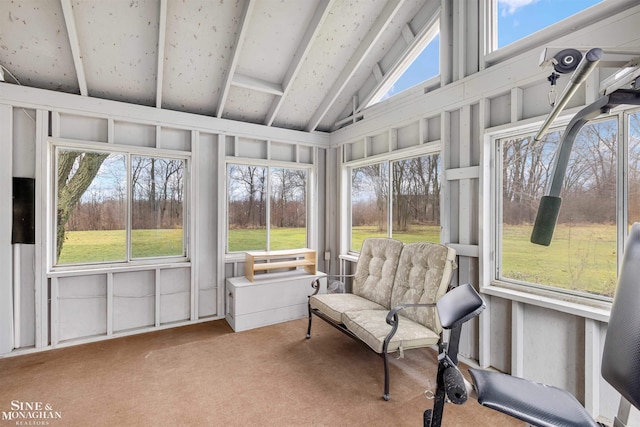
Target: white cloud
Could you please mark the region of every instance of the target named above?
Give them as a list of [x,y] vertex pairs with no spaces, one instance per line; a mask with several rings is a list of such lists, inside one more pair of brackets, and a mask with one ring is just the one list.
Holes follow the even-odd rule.
[[498,0],[499,5],[501,6],[502,12],[502,16],[504,16],[515,13],[517,9],[521,8],[530,4],[537,2],[539,0]]

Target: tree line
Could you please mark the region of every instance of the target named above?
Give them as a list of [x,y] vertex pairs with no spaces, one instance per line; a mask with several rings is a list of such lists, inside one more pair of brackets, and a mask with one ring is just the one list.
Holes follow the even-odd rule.
[[[617,124],[614,119],[589,124],[584,126],[574,142],[561,193],[562,205],[557,223],[607,223],[614,224],[616,220],[616,198],[617,162]],[[551,132],[541,142],[534,141],[533,136],[501,140],[502,158],[502,185],[503,223],[513,225],[534,223],[539,201],[545,193],[551,178],[553,159],[561,137],[560,132]],[[636,137],[629,137],[628,161],[630,166],[628,178],[630,194],[637,193],[640,186],[640,140]],[[640,197],[630,197],[629,211],[640,213]],[[637,119],[631,123],[636,127],[635,135],[640,134]]]
[[386,162],[359,167],[352,170],[352,226],[376,226],[381,231],[386,230],[388,222],[389,192],[391,192],[393,227],[394,231],[407,231],[411,226],[416,224],[437,225],[440,219],[440,155],[436,154],[391,162]]
[[110,230],[123,230],[127,228],[127,193],[131,193],[131,224],[133,229],[152,229],[181,228],[183,224],[184,179],[184,161],[138,156],[130,156],[130,188],[127,187],[127,156],[120,154],[65,150],[58,150],[57,252],[59,256],[67,231]]
[[[259,166],[237,165],[229,165],[227,170],[228,176],[228,222],[230,228],[266,228],[266,221],[267,197],[270,204],[270,226],[275,227],[305,227],[306,223],[307,187],[307,173],[304,169],[270,168]],[[266,187],[269,179],[269,188]]]

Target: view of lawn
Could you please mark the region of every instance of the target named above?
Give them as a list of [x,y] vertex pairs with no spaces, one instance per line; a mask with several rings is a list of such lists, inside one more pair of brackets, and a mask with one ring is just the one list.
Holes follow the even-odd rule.
[[[539,283],[567,289],[583,291],[611,296],[615,285],[617,267],[616,256],[615,225],[585,225],[579,226],[557,225],[551,245],[546,247],[529,243],[531,226],[505,226],[503,230],[503,254],[502,277],[526,282]],[[125,256],[125,234],[123,230],[110,231],[98,231],[68,232],[60,259],[59,264],[112,261],[124,260]],[[134,230],[132,250],[134,258],[174,255],[180,255],[182,251],[182,229],[170,230]],[[266,229],[236,230],[229,232],[229,251],[257,250],[264,249],[266,240]],[[271,250],[306,247],[305,228],[271,228]],[[406,243],[422,241],[439,242],[440,226],[413,226],[409,232],[395,233],[394,237]],[[352,235],[352,248],[359,249],[366,237],[385,237],[387,232],[381,232],[375,227],[354,227]]]
[[[97,262],[120,261],[125,260],[126,250],[126,237],[124,229],[103,231],[68,231],[59,259],[58,264],[68,264]],[[132,230],[132,257],[139,258],[165,256],[177,256],[182,255],[183,245],[182,229],[159,229],[157,230]]]

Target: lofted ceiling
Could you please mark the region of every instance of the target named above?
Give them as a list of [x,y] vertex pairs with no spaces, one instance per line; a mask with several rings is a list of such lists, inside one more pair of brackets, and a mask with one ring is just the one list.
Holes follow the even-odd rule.
[[22,85],[222,118],[306,131],[332,131],[336,125],[380,96],[410,57],[415,56],[437,31],[440,0],[0,0],[0,64],[5,70],[5,81]]

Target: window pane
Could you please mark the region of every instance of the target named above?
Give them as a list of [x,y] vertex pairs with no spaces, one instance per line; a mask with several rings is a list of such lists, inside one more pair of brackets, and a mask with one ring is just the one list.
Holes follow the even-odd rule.
[[629,143],[628,141],[629,152],[628,189],[628,214],[629,226],[635,222],[640,222],[640,113],[630,114],[629,123]]
[[576,138],[565,177],[562,193],[562,206],[551,244],[547,247],[531,244],[529,240],[539,201],[545,190],[549,177],[552,157],[559,139],[559,133],[552,133],[543,141],[534,145],[532,136],[502,141],[503,168],[502,209],[502,262],[499,276],[504,279],[527,282],[609,296],[613,294],[616,277],[616,145],[617,128],[616,119],[590,124],[584,127]]
[[56,257],[58,265],[126,260],[126,155],[58,149],[57,154],[57,214]]
[[601,2],[603,0],[543,0],[539,1],[533,0],[496,0],[498,4],[497,22],[498,32],[498,48],[503,47],[513,42],[523,38],[579,12],[593,5]]
[[352,219],[351,242],[351,250],[360,251],[364,239],[368,237],[387,237],[388,211],[388,163],[381,163],[352,169],[352,186],[351,190],[352,198]]
[[270,220],[270,250],[298,248],[306,247],[306,197],[307,175],[305,170],[296,169],[272,168],[270,176],[271,193]]
[[266,187],[267,169],[263,167],[240,165],[228,165],[227,173],[228,209],[228,252],[255,250],[267,250],[266,210]]
[[440,154],[431,155],[394,162],[392,166],[393,172],[392,176],[393,206],[392,237],[407,243],[422,241],[440,242],[440,236]]
[[184,160],[172,160],[148,157],[132,156],[132,209],[131,254],[132,258],[142,258],[168,256],[184,256],[183,232]]
[[439,67],[439,51],[440,43],[439,34],[436,34],[434,38],[426,45],[422,51],[408,67],[404,72],[391,87],[381,98],[381,100],[391,97],[408,89],[433,77],[438,76],[440,72]]

